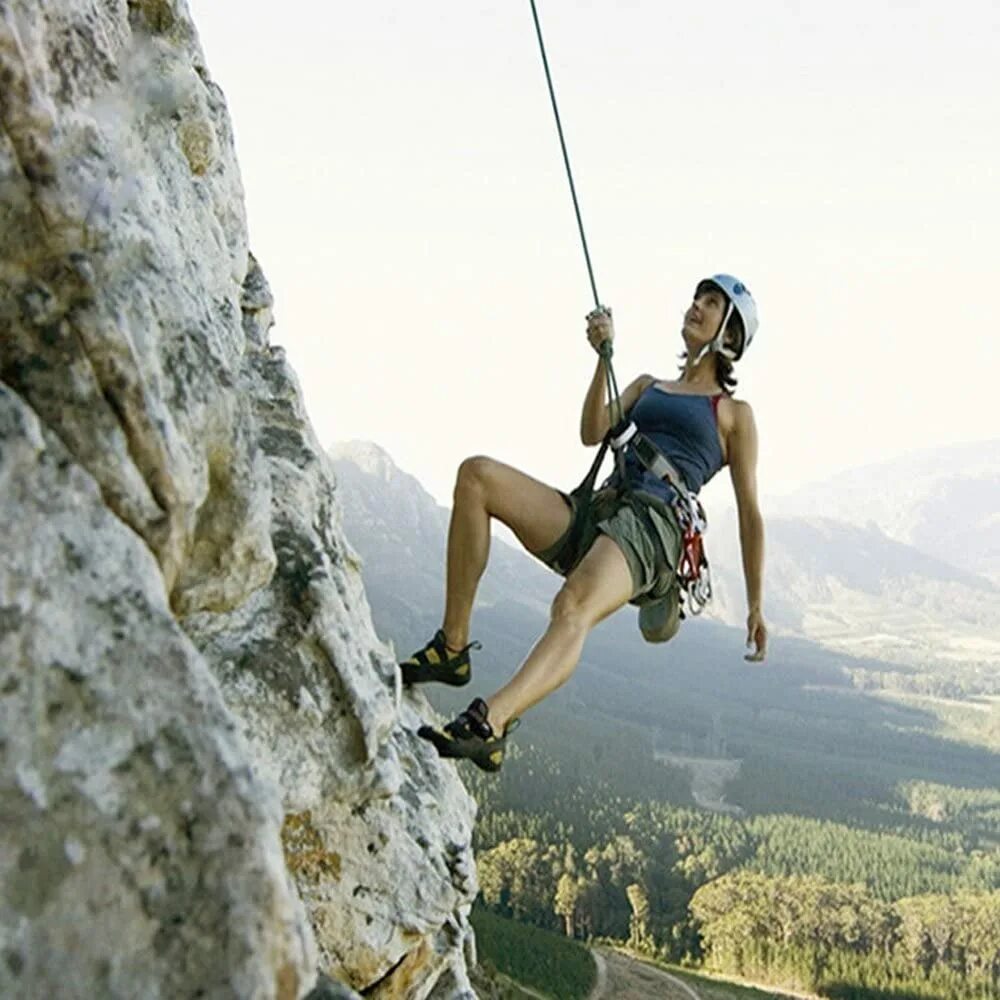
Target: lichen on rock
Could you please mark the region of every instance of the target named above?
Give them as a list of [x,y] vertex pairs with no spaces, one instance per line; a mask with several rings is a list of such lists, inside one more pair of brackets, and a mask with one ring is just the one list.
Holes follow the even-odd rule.
[[317,965],[343,984],[376,997],[466,996],[467,909],[477,888],[470,840],[475,807],[454,772],[413,735],[427,703],[401,690],[393,656],[374,633],[356,559],[341,529],[335,478],[309,424],[295,377],[281,350],[268,344],[272,297],[247,241],[242,189],[225,102],[211,78],[184,0],[8,0],[0,3],[0,492],[0,642],[0,994],[123,997],[301,997],[315,986]]

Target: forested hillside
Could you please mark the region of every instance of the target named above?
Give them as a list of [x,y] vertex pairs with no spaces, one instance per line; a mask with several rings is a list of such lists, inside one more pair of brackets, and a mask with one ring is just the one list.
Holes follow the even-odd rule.
[[[604,780],[564,781],[564,764],[536,746],[520,746],[499,780],[474,772],[463,775],[480,805],[477,851],[483,901],[496,912],[579,938],[612,938],[659,957],[838,997],[933,997],[960,1000],[1000,995],[1000,827],[996,822],[1000,791],[967,791],[922,786],[901,790],[913,807],[906,812],[900,799],[897,825],[873,829],[779,813],[735,818],[638,795],[622,795]],[[951,813],[930,820],[919,810],[933,800]]]

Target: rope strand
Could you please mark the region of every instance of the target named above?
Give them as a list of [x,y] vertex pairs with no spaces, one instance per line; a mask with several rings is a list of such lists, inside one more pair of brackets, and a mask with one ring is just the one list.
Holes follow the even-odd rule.
[[[601,307],[571,167],[554,88],[548,62],[535,0],[530,0],[533,17],[547,83],[568,180],[594,302],[596,309]],[[601,345],[600,354],[604,369],[609,403],[613,419],[612,426],[616,426],[623,418],[623,412],[612,362],[613,349],[610,342],[606,341]]]
[[570,188],[594,301],[595,307],[601,305],[598,294],[584,229],[560,117],[535,2],[531,0],[531,7],[553,110]]

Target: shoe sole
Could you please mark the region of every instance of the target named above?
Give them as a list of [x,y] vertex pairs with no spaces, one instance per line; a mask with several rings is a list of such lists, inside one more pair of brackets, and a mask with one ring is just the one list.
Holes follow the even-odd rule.
[[439,673],[434,667],[429,668],[418,664],[411,666],[400,664],[401,671],[404,684],[411,685],[425,683],[440,683],[455,687],[463,687],[471,681],[471,664],[464,664],[456,670],[443,671]]
[[433,744],[440,757],[448,759],[464,759],[469,760],[482,770],[489,772],[500,771],[504,753],[502,745],[493,744],[488,752],[483,748],[476,746],[470,752],[466,752],[463,741],[456,741],[445,733],[428,726],[421,726],[417,735]]

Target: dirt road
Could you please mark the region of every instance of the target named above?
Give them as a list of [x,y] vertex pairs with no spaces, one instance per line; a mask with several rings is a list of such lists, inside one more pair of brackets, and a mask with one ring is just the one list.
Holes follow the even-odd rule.
[[597,965],[597,980],[589,1000],[701,1000],[696,991],[675,976],[609,949],[592,949]]

